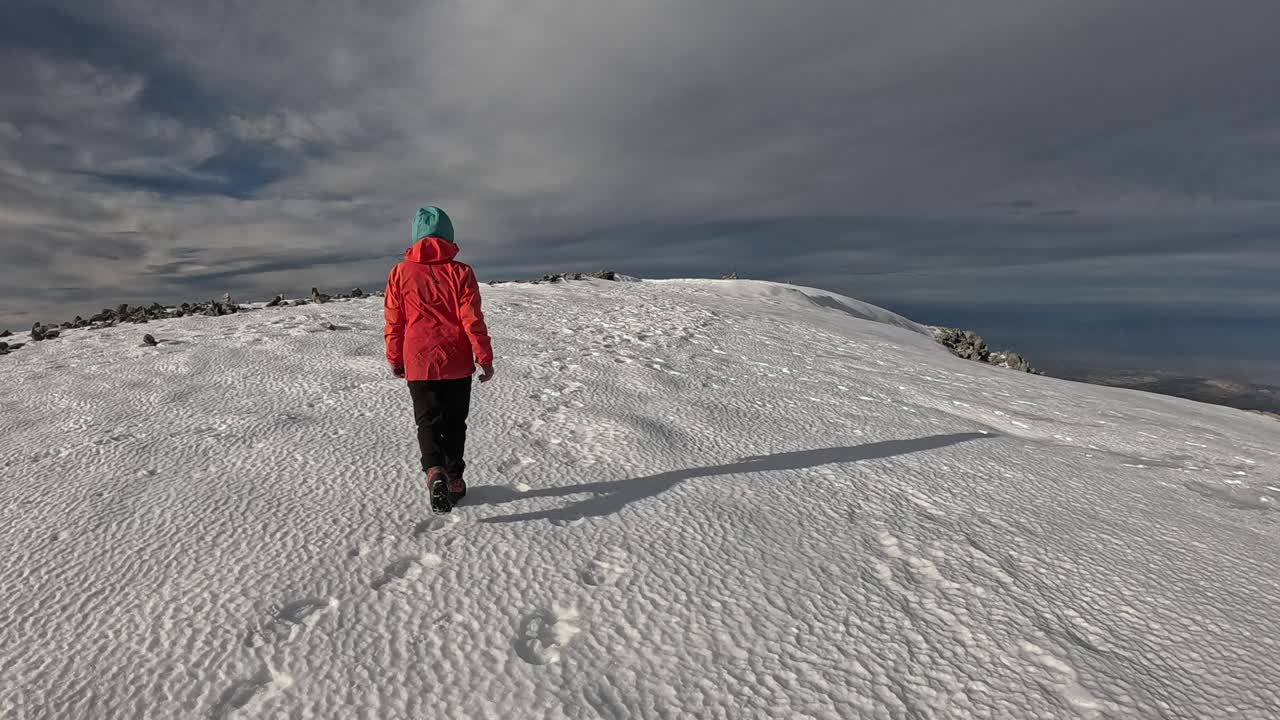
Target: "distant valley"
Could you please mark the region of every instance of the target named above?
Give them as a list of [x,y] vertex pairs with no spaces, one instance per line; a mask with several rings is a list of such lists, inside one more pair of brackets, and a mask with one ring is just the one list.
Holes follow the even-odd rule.
[[1132,389],[1167,395],[1245,410],[1264,413],[1280,419],[1280,386],[1256,384],[1214,378],[1187,376],[1164,372],[1117,370],[1094,370],[1073,374],[1060,372],[1059,377],[1100,385]]

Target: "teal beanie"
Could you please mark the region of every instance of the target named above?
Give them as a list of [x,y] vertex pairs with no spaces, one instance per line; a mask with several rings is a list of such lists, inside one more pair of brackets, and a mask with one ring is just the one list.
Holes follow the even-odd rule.
[[412,236],[411,240],[415,242],[425,237],[436,237],[447,241],[451,243],[455,243],[454,228],[451,220],[444,210],[433,206],[419,208],[412,223]]

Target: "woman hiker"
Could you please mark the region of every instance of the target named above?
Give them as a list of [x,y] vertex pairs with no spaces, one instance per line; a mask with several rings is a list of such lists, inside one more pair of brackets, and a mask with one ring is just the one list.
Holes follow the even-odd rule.
[[418,437],[433,513],[447,513],[466,493],[464,454],[472,381],[477,364],[481,369],[480,382],[487,382],[494,377],[492,345],[483,316],[479,288],[472,267],[454,260],[458,252],[452,222],[444,211],[436,207],[420,207],[412,223],[413,245],[389,274],[384,301],[386,356],[396,377],[407,379],[413,403]]

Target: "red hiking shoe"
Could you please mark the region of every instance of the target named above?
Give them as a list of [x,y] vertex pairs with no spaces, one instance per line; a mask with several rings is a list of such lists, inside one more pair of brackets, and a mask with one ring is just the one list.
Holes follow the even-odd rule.
[[466,495],[467,487],[466,483],[461,475],[449,475],[447,486],[451,504],[456,505]]

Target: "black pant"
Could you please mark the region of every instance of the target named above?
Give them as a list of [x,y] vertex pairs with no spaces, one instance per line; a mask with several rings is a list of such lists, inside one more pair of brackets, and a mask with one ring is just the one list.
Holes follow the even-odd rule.
[[422,466],[424,471],[437,466],[444,467],[451,477],[461,477],[465,469],[464,453],[472,383],[472,377],[453,380],[408,381],[413,402],[418,438],[422,456]]

